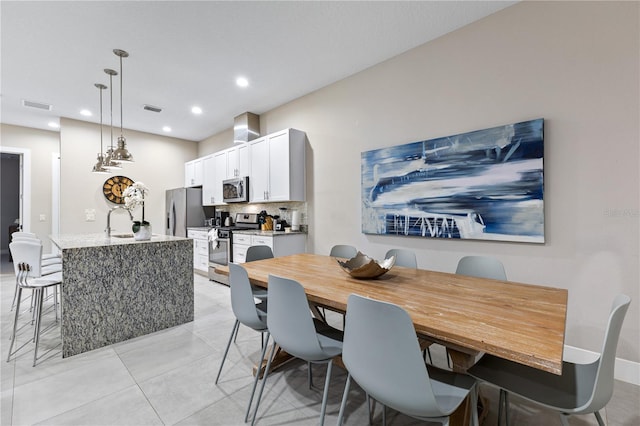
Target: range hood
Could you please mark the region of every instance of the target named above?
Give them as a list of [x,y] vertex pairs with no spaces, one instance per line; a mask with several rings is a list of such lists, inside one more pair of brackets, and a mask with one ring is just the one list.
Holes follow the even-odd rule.
[[234,118],[234,143],[245,143],[259,137],[260,135],[260,121],[259,116],[250,112],[246,112],[240,115],[239,115]]

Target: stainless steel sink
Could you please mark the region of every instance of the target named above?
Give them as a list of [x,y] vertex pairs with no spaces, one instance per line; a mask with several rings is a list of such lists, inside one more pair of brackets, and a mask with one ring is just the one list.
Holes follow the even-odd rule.
[[128,234],[112,234],[111,237],[118,238],[132,238],[135,236],[131,233],[126,233]]

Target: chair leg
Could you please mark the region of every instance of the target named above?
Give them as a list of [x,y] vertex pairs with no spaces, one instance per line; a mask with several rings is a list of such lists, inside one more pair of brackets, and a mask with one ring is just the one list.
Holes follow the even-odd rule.
[[505,421],[505,425],[508,426],[509,426],[509,411],[510,413],[509,406],[509,393],[505,390],[503,390],[504,394],[504,401]]
[[20,307],[20,303],[22,292],[22,287],[19,287],[17,294],[16,309],[15,313],[13,329],[11,337],[11,341],[9,349],[7,358],[7,362],[9,362],[12,353],[12,349],[15,342],[16,336],[18,319],[19,315]]
[[599,426],[605,426],[605,424],[599,412],[600,411],[595,411],[594,414],[597,420]]
[[313,387],[312,368],[312,364],[311,362],[307,362],[308,366],[308,384],[310,391]]
[[423,357],[426,363],[427,361],[427,355],[429,359],[429,364],[431,364],[433,365],[432,357],[429,347],[428,347],[423,350]]
[[383,426],[386,426],[386,405],[382,404],[382,410]]
[[18,278],[16,275],[16,283],[14,291],[14,293],[12,302],[11,309],[13,309],[16,303],[16,296],[18,292],[19,286],[18,282]]
[[562,425],[565,426],[569,426],[568,418],[569,416],[563,413],[561,413],[560,416],[560,420]]
[[332,360],[330,360],[327,366],[327,370],[324,389],[321,409],[320,420],[320,426],[324,426],[324,421],[328,396],[329,387],[330,383],[332,367]]
[[225,361],[232,341],[236,333],[239,326],[239,321],[236,319],[227,345],[220,365],[219,370],[216,377],[215,384],[217,384]]
[[[247,423],[250,410],[253,400],[257,384],[260,374],[260,368],[256,372],[250,398],[245,416],[245,423]],[[266,340],[262,348],[261,356],[259,365],[261,366],[266,354],[268,343],[271,333],[267,332]],[[266,375],[266,370],[265,373]]]
[[373,421],[372,417],[371,402],[371,398],[369,394],[367,393],[366,392],[366,397],[368,412],[369,421],[369,425],[372,425]]
[[498,406],[499,412],[498,410],[497,426],[500,426],[501,424],[503,407],[504,403],[504,399],[505,391],[502,389],[500,389],[499,394],[499,402]]
[[[343,396],[340,408],[337,425],[342,426],[344,415],[344,413],[346,406],[350,384],[351,377],[349,373],[348,373],[343,394]],[[368,399],[368,394],[367,396],[367,401]]]
[[36,366],[38,350],[39,341],[41,324],[44,289],[40,289],[36,290],[36,307],[35,305],[36,313],[36,332],[35,343],[34,356],[33,367]]
[[469,396],[471,399],[471,426],[479,426],[478,409],[478,384],[476,383],[471,390]]
[[273,357],[274,357],[277,344],[274,339],[274,343],[265,368],[262,382],[255,408],[253,417],[252,422],[252,426],[254,426],[256,421],[257,417],[258,410],[261,398],[269,371]]
[[237,337],[239,330],[239,322],[240,321],[236,320],[236,324],[235,328],[233,332],[234,333],[233,338],[233,342],[236,343]]

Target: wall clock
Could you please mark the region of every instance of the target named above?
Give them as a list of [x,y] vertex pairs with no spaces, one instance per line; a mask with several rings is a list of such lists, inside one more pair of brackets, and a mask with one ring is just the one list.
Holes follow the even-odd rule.
[[130,178],[123,176],[112,176],[105,181],[103,185],[103,193],[106,199],[111,202],[117,204],[124,204],[123,192],[126,188],[134,183]]

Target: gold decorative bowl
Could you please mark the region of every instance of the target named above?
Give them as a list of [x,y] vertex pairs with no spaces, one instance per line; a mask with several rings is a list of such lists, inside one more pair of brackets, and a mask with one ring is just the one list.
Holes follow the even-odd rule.
[[379,277],[389,271],[395,263],[395,255],[389,258],[379,262],[358,251],[356,256],[346,261],[337,260],[337,261],[341,268],[351,276],[358,279],[371,279]]

